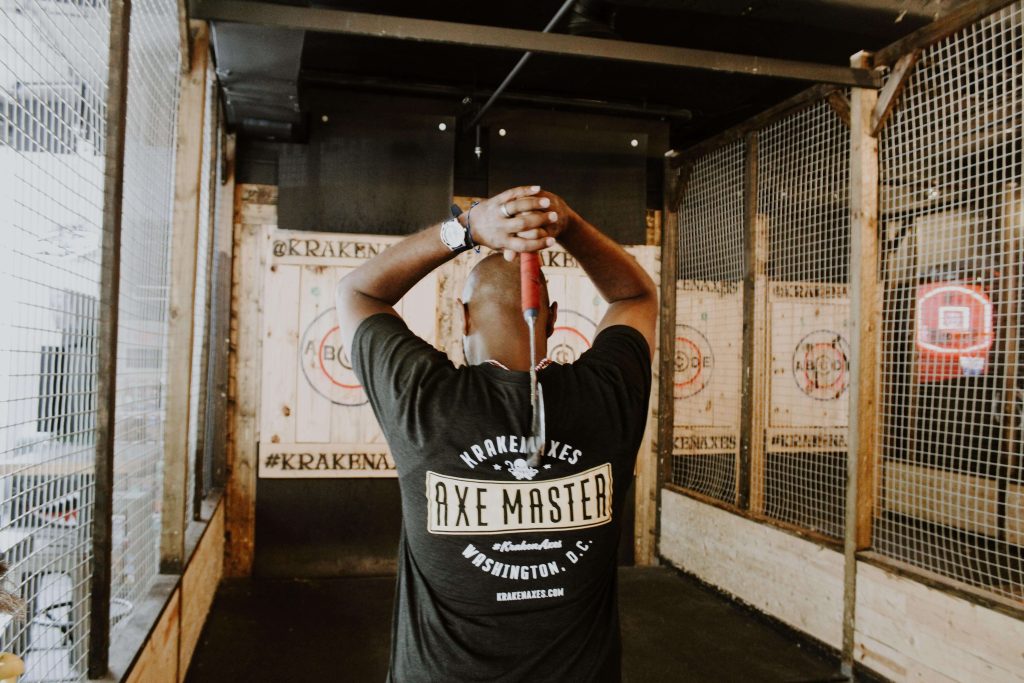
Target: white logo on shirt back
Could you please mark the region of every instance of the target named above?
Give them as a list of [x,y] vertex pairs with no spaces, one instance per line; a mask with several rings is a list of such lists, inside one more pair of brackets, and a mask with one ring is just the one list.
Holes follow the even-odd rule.
[[537,475],[538,469],[529,466],[526,460],[521,458],[510,462],[506,460],[507,470],[512,475],[518,480],[531,480]]
[[611,522],[613,486],[611,465],[607,463],[567,477],[538,481],[505,482],[470,479],[445,475],[430,471],[426,473],[426,495],[428,502],[428,531],[433,534],[489,534],[515,532],[547,532],[595,527]]

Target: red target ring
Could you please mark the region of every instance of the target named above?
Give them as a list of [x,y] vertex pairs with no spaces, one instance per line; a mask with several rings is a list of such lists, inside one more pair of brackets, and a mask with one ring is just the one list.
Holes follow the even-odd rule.
[[323,350],[329,337],[334,333],[340,329],[340,326],[334,326],[324,335],[319,344],[317,354],[319,366],[325,377],[333,384],[339,387],[347,389],[360,389],[363,387],[359,384],[346,384],[336,380],[324,364],[324,359]]

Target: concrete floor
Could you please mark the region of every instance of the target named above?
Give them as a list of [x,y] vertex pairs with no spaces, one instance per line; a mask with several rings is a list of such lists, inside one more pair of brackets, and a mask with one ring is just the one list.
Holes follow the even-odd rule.
[[[355,578],[322,580],[229,580],[221,585],[187,675],[187,683],[243,681],[321,682],[325,681],[382,682],[386,674],[393,586],[393,578]],[[621,568],[620,589],[623,642],[623,673],[626,683],[673,681],[729,683],[807,683],[845,680],[838,676],[838,661],[800,643],[793,636],[755,616],[690,579],[665,568]]]

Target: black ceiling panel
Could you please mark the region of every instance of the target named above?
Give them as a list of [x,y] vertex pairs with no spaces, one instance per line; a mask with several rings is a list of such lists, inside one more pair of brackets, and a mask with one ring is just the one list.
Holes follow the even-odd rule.
[[[602,17],[612,17],[608,29],[621,40],[845,66],[854,52],[881,48],[964,2],[961,0],[590,0],[578,0],[572,12],[594,6]],[[555,99],[591,100],[614,105],[605,110],[618,116],[660,116],[667,111],[675,144],[701,139],[770,106],[809,85],[804,82],[551,55],[535,55],[509,87],[510,100],[520,107],[535,98],[537,108],[562,107]],[[306,88],[331,87],[339,91],[365,90],[416,93],[432,88],[430,95],[450,100],[453,112],[471,118],[475,110],[502,81],[521,55],[518,51],[474,48],[456,45],[307,32],[304,40],[298,86],[301,104]],[[281,0],[277,3],[440,21],[540,31],[563,5],[562,0],[522,0],[516,3],[452,0],[442,3],[413,0]],[[235,92],[250,98],[254,89],[267,88],[271,101],[279,94],[255,72],[231,83]],[[247,49],[234,43],[217,46],[217,50],[242,54],[225,56],[227,62],[239,64]],[[273,40],[255,40],[251,48],[272,52],[279,49]],[[565,19],[555,31],[568,32],[570,24]],[[674,115],[683,109],[693,115]]]
[[646,172],[647,135],[637,133],[588,130],[584,129],[540,126],[510,127],[504,136],[493,126],[490,131],[489,195],[493,195],[514,186],[536,183],[560,195],[581,215],[622,244],[645,244]]

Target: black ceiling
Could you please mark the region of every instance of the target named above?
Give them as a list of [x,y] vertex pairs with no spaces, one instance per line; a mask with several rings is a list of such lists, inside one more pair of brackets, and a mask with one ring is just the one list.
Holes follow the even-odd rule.
[[[214,41],[218,71],[224,86],[231,121],[246,131],[288,136],[301,129],[303,92],[312,87],[399,92],[428,95],[445,100],[465,124],[521,57],[518,52],[443,44],[255,27],[214,21]],[[845,66],[854,52],[881,48],[962,3],[954,0],[578,0],[572,24],[564,18],[555,32],[570,32],[622,40]],[[535,55],[509,86],[504,103],[565,110],[582,109],[635,117],[663,118],[671,123],[673,146],[680,147],[711,135],[807,87],[808,83],[765,77],[550,55]],[[540,31],[554,15],[564,0],[520,0],[513,2],[390,0],[331,0],[317,3],[287,2],[275,3]],[[581,32],[581,13],[593,19]]]

